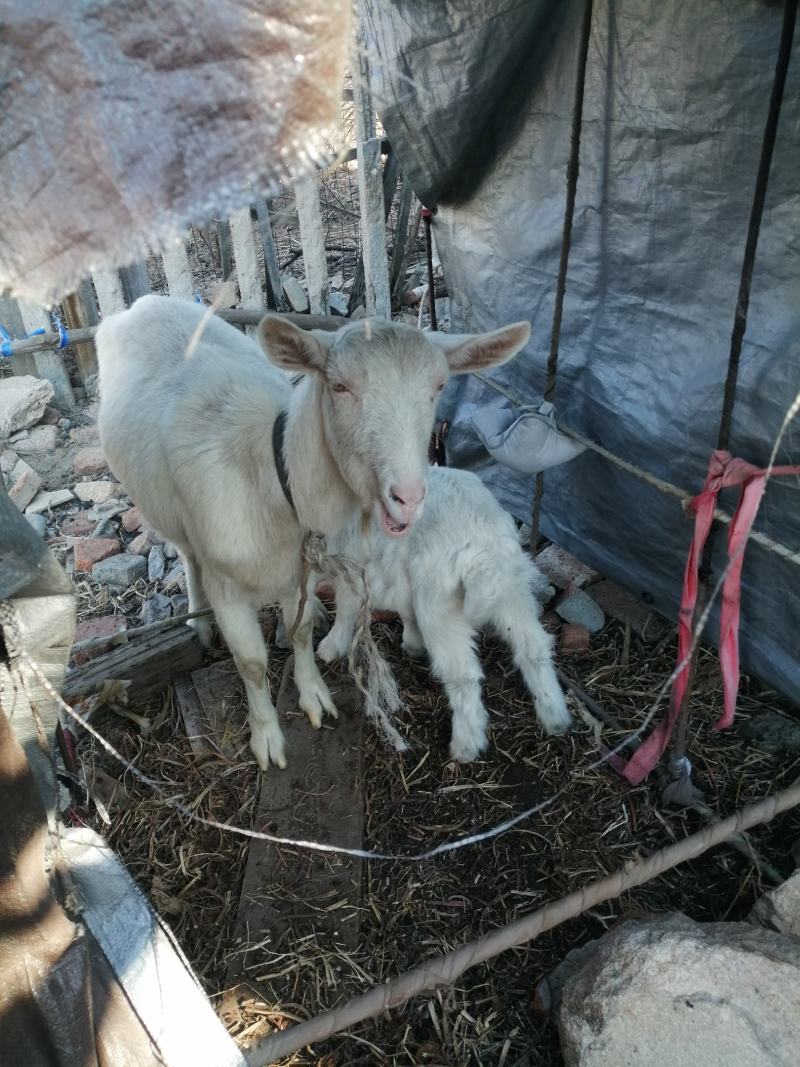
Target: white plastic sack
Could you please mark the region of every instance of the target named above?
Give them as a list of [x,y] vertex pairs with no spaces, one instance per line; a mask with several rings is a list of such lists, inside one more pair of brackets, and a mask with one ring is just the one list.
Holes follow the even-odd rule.
[[563,434],[557,429],[553,404],[543,401],[538,409],[531,408],[513,409],[508,402],[503,401],[498,404],[479,408],[472,418],[473,428],[486,449],[494,460],[520,473],[535,474],[569,461],[583,452],[585,448]]

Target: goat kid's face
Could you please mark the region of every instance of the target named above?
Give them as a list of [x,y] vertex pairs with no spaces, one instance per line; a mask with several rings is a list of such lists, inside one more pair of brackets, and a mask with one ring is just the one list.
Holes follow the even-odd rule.
[[259,325],[259,339],[270,361],[288,372],[316,375],[322,387],[322,415],[326,441],[342,475],[365,511],[374,507],[382,530],[388,537],[403,538],[422,513],[426,493],[428,443],[432,431],[437,401],[450,375],[481,370],[510,360],[529,341],[530,325],[524,321],[485,334],[465,335],[422,333],[411,327],[380,321],[360,320],[335,332],[305,331],[279,316],[269,315]]

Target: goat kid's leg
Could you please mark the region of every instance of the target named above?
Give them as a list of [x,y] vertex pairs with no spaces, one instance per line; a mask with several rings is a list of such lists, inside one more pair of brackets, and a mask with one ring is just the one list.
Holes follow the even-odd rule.
[[471,762],[485,750],[488,744],[487,729],[489,718],[482,701],[481,688],[483,678],[480,662],[474,650],[474,632],[461,612],[456,610],[438,609],[434,612],[418,613],[417,618],[422,640],[429,653],[433,673],[443,683],[452,711],[452,727],[450,749],[451,758],[460,762]]
[[224,598],[215,599],[213,603],[216,619],[244,683],[248,700],[250,735],[250,747],[262,771],[267,770],[271,762],[280,768],[286,767],[285,740],[278,721],[276,710],[271,700],[266,675],[268,655],[256,608],[246,602],[238,602]]
[[[338,712],[326,684],[321,677],[314,658],[313,641],[314,610],[313,605],[313,584],[312,580],[302,616],[292,639],[294,658],[294,678],[299,694],[299,706],[308,716],[313,728],[320,729],[324,713],[338,719]],[[301,595],[297,592],[281,601],[281,607],[285,628],[289,634],[296,618]]]
[[[207,609],[210,604],[203,585],[201,567],[196,558],[190,553],[180,552],[186,577],[189,611],[190,613]],[[210,617],[206,616],[200,618],[188,620],[187,625],[195,630],[202,646],[209,648],[212,644],[212,623]]]
[[345,582],[338,580],[334,583],[335,597],[335,621],[327,636],[318,645],[317,654],[322,661],[329,664],[347,656],[356,626],[359,603]]
[[565,732],[572,726],[572,720],[552,659],[553,639],[544,629],[539,618],[539,608],[532,594],[507,597],[497,610],[493,621],[498,634],[512,649],[515,664],[523,676],[526,686],[534,699],[537,718],[545,732],[551,735]]
[[411,658],[424,658],[426,651],[425,644],[413,614],[401,614],[401,619],[403,627],[403,633],[401,646],[404,653]]

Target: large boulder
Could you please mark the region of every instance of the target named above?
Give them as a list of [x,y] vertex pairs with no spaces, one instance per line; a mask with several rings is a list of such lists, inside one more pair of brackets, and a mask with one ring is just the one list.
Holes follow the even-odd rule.
[[54,391],[52,383],[46,379],[39,379],[32,376],[23,375],[0,379],[0,440],[20,430],[24,430],[40,421],[49,402],[53,399]]
[[744,923],[697,923],[679,913],[656,918],[624,922],[598,941],[580,949],[572,961],[569,955],[550,981],[557,997],[556,1014],[566,1067],[745,1067],[796,1067],[800,1062],[800,941]]
[[[764,894],[756,903],[749,917],[750,921],[793,937],[800,939],[800,871],[796,871],[793,875],[778,887]],[[800,1004],[797,1011],[800,1015]]]

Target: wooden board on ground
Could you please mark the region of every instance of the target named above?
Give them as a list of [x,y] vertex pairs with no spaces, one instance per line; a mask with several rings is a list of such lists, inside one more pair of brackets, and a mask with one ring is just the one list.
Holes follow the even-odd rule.
[[[247,714],[242,682],[233,661],[229,659],[192,672],[191,684],[202,715],[198,731],[196,723],[187,722],[186,713],[182,711],[192,747],[197,752],[196,741],[205,742],[206,751],[216,750],[229,760],[251,759],[246,728]],[[192,697],[184,691],[187,701]]]
[[163,690],[174,675],[198,666],[202,659],[202,650],[196,633],[186,625],[171,628],[135,639],[108,652],[69,672],[64,680],[63,696],[68,701],[100,691],[108,679],[131,680],[128,701],[133,708]]
[[[292,679],[293,662],[290,656],[285,668],[277,703],[278,714],[286,736],[288,767],[284,770],[272,769],[263,776],[254,828],[285,837],[335,844],[357,849],[362,847],[364,808],[362,787],[363,715],[361,698],[350,681],[331,689],[340,714],[338,721],[315,731],[297,705],[297,693]],[[362,863],[355,858],[252,840],[239,906],[233,956],[227,973],[230,982],[264,973],[276,953],[287,952],[302,938],[316,935],[326,950],[352,951],[358,945]]]

